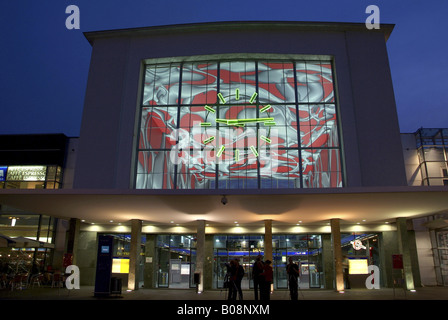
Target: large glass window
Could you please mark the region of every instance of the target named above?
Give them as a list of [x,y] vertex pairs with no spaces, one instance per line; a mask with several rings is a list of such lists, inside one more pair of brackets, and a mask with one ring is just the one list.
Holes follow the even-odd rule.
[[31,165],[26,165],[22,166],[0,166],[0,188],[13,189],[56,189],[60,188],[62,177],[61,167],[57,166]]
[[0,217],[0,275],[8,278],[12,278],[18,275],[27,275],[40,273],[44,273],[51,265],[52,257],[54,249],[54,235],[56,219],[45,215],[29,214],[24,214],[14,209],[3,205]]
[[146,65],[141,110],[136,177],[136,189],[257,189],[342,187],[341,158],[332,67],[331,61],[211,61]]
[[448,186],[448,129],[432,129],[422,128],[417,131],[416,134],[417,147],[419,160],[420,171],[422,175],[422,185],[441,185]]

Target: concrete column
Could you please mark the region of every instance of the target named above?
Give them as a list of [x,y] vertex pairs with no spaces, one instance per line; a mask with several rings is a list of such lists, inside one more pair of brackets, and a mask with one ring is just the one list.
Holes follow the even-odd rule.
[[128,290],[138,290],[139,274],[139,264],[141,249],[141,240],[142,222],[141,220],[133,219],[131,222],[131,238],[129,267],[128,284]]
[[332,240],[331,234],[322,234],[322,254],[324,277],[324,289],[334,289],[334,270]]
[[410,248],[411,244],[409,238],[407,227],[407,218],[397,218],[396,223],[397,221],[397,226],[398,242],[399,252],[403,258],[403,268],[405,285],[407,290],[413,290],[415,289],[413,277]]
[[144,288],[156,288],[156,265],[155,256],[156,248],[155,250],[156,235],[151,234],[147,234],[146,237],[145,250],[146,250],[145,254],[145,258],[150,261],[145,261],[144,268],[145,268],[144,277]]
[[67,252],[68,254],[72,254],[73,257],[72,264],[77,265],[77,255],[79,239],[80,225],[80,219],[75,218],[71,218],[69,222],[68,236],[67,243]]
[[265,220],[265,230],[264,249],[264,261],[268,260],[273,261],[273,257],[272,238],[272,220]]
[[213,287],[213,273],[214,269],[213,269],[214,247],[214,239],[213,235],[206,235],[205,238],[205,250],[204,271],[204,290],[211,290]]
[[331,229],[332,241],[333,251],[334,265],[335,275],[336,291],[344,291],[344,283],[342,263],[343,262],[342,255],[341,242],[340,223],[340,219],[331,219]]
[[196,247],[196,268],[195,273],[199,273],[200,275],[200,282],[198,286],[198,291],[199,293],[203,292],[204,288],[204,275],[205,267],[204,269],[205,257],[205,220],[198,220],[197,223],[197,233],[196,240],[197,238]]

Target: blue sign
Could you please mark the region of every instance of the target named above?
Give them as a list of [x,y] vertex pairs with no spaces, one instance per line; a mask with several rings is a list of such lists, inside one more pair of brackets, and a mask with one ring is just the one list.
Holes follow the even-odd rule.
[[101,253],[109,253],[109,246],[101,246]]
[[0,181],[4,181],[6,180],[7,168],[8,167],[0,167]]

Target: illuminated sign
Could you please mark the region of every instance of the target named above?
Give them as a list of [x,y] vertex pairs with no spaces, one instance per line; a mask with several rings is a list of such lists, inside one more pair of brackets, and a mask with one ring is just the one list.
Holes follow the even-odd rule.
[[110,249],[109,251],[109,246],[101,246],[101,253],[109,253]]
[[349,259],[349,274],[368,274],[368,263],[367,259]]
[[7,180],[10,181],[45,181],[46,175],[46,166],[9,166],[7,172]]
[[361,240],[357,239],[355,240],[350,242],[355,250],[367,249],[366,248],[362,243]]
[[0,167],[0,181],[5,181],[7,173],[7,167]]
[[129,259],[123,258],[125,259],[119,258],[113,258],[112,265],[112,273],[129,273]]

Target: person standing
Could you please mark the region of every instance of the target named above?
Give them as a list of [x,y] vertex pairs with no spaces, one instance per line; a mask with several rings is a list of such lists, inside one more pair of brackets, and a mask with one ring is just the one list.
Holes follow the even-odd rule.
[[235,299],[236,297],[236,293],[238,293],[239,299],[239,300],[243,300],[243,295],[241,285],[242,280],[244,276],[244,270],[243,266],[239,264],[239,260],[237,259],[235,259],[236,278],[235,281],[235,290],[236,288]]
[[228,300],[236,300],[236,296],[237,292],[236,287],[236,273],[237,271],[234,260],[230,260],[229,264],[227,265],[228,271]]
[[252,274],[254,287],[254,298],[255,300],[259,300],[259,292],[261,295],[261,288],[260,286],[262,282],[262,278],[261,273],[263,272],[264,266],[261,255],[258,255],[255,262],[254,262],[252,270]]
[[298,265],[294,263],[292,257],[289,258],[289,263],[287,266],[288,282],[290,293],[291,300],[298,300],[298,285],[299,269]]
[[261,300],[270,300],[270,293],[271,285],[273,278],[273,270],[271,266],[271,262],[270,260],[266,260],[263,271],[261,275],[263,276],[263,281],[261,285],[261,289],[260,296]]

